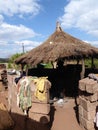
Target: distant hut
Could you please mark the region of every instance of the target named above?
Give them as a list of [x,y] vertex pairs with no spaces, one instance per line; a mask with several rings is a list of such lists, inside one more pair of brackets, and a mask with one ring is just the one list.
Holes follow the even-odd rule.
[[85,69],[84,60],[86,58],[91,58],[92,60],[92,67],[93,65],[93,58],[98,57],[98,49],[85,42],[74,37],[64,32],[61,27],[59,22],[57,22],[56,29],[54,33],[44,42],[42,44],[35,48],[23,55],[16,59],[15,62],[17,64],[21,64],[23,67],[26,64],[32,64],[30,65],[34,66],[40,63],[47,63],[51,62],[54,66],[55,64],[53,63],[58,63],[59,61],[72,60],[77,60],[77,64],[81,59],[82,63],[82,67],[81,78],[83,78],[85,73]]

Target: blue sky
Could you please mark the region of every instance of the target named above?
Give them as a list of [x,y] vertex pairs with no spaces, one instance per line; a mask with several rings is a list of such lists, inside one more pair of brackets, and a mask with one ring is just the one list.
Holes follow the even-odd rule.
[[4,58],[9,57],[14,54],[23,52],[22,51],[22,43],[24,44],[24,48],[25,52],[30,50],[44,42],[55,30],[56,28],[56,22],[59,21],[61,26],[64,31],[74,36],[75,37],[87,42],[93,45],[94,46],[98,47],[98,0],[0,0],[0,58]]

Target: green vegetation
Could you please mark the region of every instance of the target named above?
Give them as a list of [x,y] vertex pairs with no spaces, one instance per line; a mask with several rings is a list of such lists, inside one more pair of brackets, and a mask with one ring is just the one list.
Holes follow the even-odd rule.
[[48,64],[41,63],[40,65],[44,67],[42,68],[53,68],[53,67],[51,63],[46,63]]
[[[91,68],[92,63],[90,62],[92,62],[91,59],[86,59],[85,62],[85,66],[88,66],[86,67]],[[94,58],[94,67],[97,68],[98,68],[98,59]]]
[[15,60],[16,59],[20,56],[24,54],[25,53],[19,53],[21,54],[18,53],[13,55],[9,58],[8,65],[8,69],[12,68],[19,69],[20,66],[15,64],[14,62]]

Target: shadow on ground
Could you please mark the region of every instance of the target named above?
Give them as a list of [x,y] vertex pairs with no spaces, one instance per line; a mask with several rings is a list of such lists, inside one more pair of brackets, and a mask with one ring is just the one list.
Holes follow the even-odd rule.
[[44,124],[40,123],[42,119],[40,119],[40,122],[37,122],[30,118],[29,117],[20,115],[16,113],[10,113],[11,116],[15,123],[13,128],[11,129],[14,130],[51,130],[52,125],[54,118],[55,109],[52,105],[51,107],[50,114],[50,122],[46,124]]

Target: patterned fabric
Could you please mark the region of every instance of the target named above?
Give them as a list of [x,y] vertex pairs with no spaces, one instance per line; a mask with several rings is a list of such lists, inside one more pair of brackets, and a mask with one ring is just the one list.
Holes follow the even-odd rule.
[[22,77],[22,79],[20,79],[17,85],[17,105],[20,106],[23,111],[26,110],[32,106],[32,89],[31,82],[33,81],[36,87],[35,86],[34,96],[40,100],[40,101],[44,101],[46,98],[45,83],[46,82],[48,77],[38,77],[40,78],[29,76],[26,76]]
[[32,106],[31,98],[31,94],[30,83],[29,79],[25,77],[25,78],[21,80],[19,90],[19,106],[20,106],[22,110],[26,110]]

